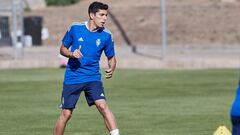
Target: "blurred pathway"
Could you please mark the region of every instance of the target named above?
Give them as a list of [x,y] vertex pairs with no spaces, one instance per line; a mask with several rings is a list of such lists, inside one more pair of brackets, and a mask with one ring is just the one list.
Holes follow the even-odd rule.
[[[173,46],[169,46],[167,50],[167,56],[163,59],[161,59],[161,47],[154,45],[155,46],[147,45],[148,46],[138,45],[137,53],[132,53],[132,49],[128,46],[116,46],[117,66],[119,68],[127,68],[150,69],[191,69],[214,68],[236,68],[240,67],[240,45],[223,46],[215,45],[197,46],[177,45]],[[0,47],[0,69],[17,68],[29,68],[52,67],[60,67],[59,46],[48,46],[44,45],[44,46],[25,48],[24,49],[22,58],[17,59],[13,59],[13,54],[14,50],[9,47]],[[104,56],[101,62],[101,67],[106,68],[107,66],[106,59]]]

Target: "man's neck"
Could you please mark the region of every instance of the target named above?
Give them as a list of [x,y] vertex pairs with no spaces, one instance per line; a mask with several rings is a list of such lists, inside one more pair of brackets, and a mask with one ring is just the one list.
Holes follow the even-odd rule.
[[88,26],[89,31],[93,32],[98,30],[99,29],[93,21],[89,20],[87,23],[87,28]]

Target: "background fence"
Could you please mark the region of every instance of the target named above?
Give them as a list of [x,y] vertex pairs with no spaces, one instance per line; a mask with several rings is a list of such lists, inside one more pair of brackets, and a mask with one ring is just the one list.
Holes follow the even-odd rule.
[[[198,60],[192,59],[194,58],[207,60],[211,58],[211,62],[216,62],[217,59],[226,59],[226,61],[235,60],[231,63],[236,63],[236,58],[240,58],[240,25],[238,25],[240,21],[240,0],[186,0],[182,1],[176,0],[165,0],[166,29],[167,35],[166,59],[171,61],[173,63],[178,63],[174,59],[178,60],[180,58],[184,60],[183,62],[189,62],[189,58],[193,62]],[[114,38],[117,47],[126,47],[126,44],[131,43],[136,53],[145,57],[161,59],[162,51],[161,25],[160,4],[161,0],[125,0],[117,1],[99,0],[109,4],[111,13],[106,27],[112,31]],[[78,3],[70,6],[56,7],[49,7],[45,9],[33,11],[25,11],[23,16],[39,16],[43,17],[42,23],[49,31],[49,38],[43,42],[43,46],[47,46],[60,47],[62,37],[71,23],[77,21],[86,21],[88,18],[87,9],[92,0],[82,0]],[[10,17],[8,22],[12,22],[13,18],[13,12],[9,11]],[[10,31],[13,31],[13,23],[9,23]],[[161,66],[162,61],[153,61]],[[224,61],[220,64],[224,66]],[[126,52],[126,50],[120,50]]]
[[0,46],[2,47],[7,46],[11,46],[12,48],[12,50],[1,52],[0,55],[1,58],[17,58],[22,56],[23,38],[23,1],[21,0],[10,0],[4,1],[6,0],[1,0],[0,3],[1,3],[0,10]]

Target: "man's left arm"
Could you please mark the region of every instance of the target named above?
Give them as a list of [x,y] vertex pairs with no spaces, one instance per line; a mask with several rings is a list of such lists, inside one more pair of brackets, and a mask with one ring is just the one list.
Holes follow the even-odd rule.
[[115,72],[116,64],[116,60],[115,56],[108,58],[108,67],[110,67],[106,70],[105,71],[106,73],[105,78],[108,79],[112,77],[114,70]]

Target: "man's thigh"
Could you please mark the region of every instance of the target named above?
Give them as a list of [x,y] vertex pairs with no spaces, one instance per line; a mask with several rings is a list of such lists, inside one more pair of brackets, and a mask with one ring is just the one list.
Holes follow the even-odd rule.
[[84,87],[84,84],[74,84],[68,85],[64,84],[63,87],[62,93],[61,102],[60,108],[65,109],[74,109],[79,98],[80,94]]
[[104,99],[106,99],[105,96],[104,89],[103,85],[101,81],[92,81],[94,82],[89,82],[87,85],[86,89],[84,90],[86,99],[87,101],[89,106],[91,106],[95,104],[95,101],[102,99],[106,100]]

